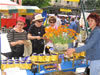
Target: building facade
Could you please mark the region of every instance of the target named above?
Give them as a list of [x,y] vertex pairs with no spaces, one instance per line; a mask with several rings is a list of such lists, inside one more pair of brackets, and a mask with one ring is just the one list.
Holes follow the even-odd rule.
[[62,6],[74,7],[78,7],[79,3],[77,2],[71,2],[63,0],[51,0],[51,5]]

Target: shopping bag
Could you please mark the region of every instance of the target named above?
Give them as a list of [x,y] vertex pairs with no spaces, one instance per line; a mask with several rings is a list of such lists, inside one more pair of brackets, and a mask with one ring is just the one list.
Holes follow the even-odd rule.
[[32,44],[30,40],[25,40],[24,43],[25,41],[24,48],[24,52],[23,56],[30,56],[32,53]]

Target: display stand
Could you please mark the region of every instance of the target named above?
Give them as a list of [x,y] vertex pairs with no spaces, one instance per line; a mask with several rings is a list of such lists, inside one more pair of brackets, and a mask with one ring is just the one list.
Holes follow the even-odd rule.
[[[38,65],[38,72],[40,73],[41,66],[40,68],[41,65],[53,64],[57,64],[58,66],[58,62],[45,62],[41,63],[33,62],[33,64]],[[42,68],[43,70],[43,67]],[[57,69],[56,68],[56,70],[57,70]]]
[[[89,62],[87,62],[87,61],[84,57],[84,59],[81,58],[76,60],[75,58],[69,60],[64,58],[65,57],[61,56],[60,59],[62,59],[61,63],[57,62],[53,62],[39,63],[33,62],[33,64],[37,65],[38,72],[36,73],[35,74],[36,75],[43,75],[49,73],[61,71],[66,72],[71,71],[75,72],[77,68],[80,68],[89,66]],[[47,65],[51,65],[49,64],[55,64],[58,66],[56,67],[58,68],[49,70],[45,69],[45,67],[43,66]],[[35,75],[33,74],[35,73],[30,72],[32,71],[27,70],[27,75]],[[60,66],[61,69],[59,69]]]

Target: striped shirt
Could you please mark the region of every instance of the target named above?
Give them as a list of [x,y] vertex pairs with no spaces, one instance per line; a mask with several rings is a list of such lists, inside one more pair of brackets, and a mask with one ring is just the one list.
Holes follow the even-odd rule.
[[7,37],[9,42],[14,42],[20,40],[27,40],[27,32],[26,31],[22,32],[17,32],[13,29],[11,29],[9,33],[8,32]]

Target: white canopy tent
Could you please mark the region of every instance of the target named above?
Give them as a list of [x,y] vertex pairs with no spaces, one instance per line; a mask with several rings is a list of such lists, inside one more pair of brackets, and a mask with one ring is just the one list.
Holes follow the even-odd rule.
[[20,9],[18,10],[23,9],[29,9],[33,10],[31,9],[35,10],[36,8],[36,10],[41,9],[39,7],[35,6],[15,6],[9,5],[11,6],[7,5],[0,5],[0,10],[9,10]]
[[11,6],[7,5],[0,5],[0,12],[13,13],[42,13],[42,11],[39,7],[35,6],[15,6],[9,5]]
[[[19,5],[15,2],[13,2],[9,0],[0,0],[0,5]],[[1,9],[1,8],[0,7],[0,9]]]
[[40,9],[40,8],[36,6],[20,6],[16,3],[9,0],[0,0],[0,14],[1,12],[12,13],[32,13],[36,12],[37,13],[41,13],[43,11],[41,10]]

